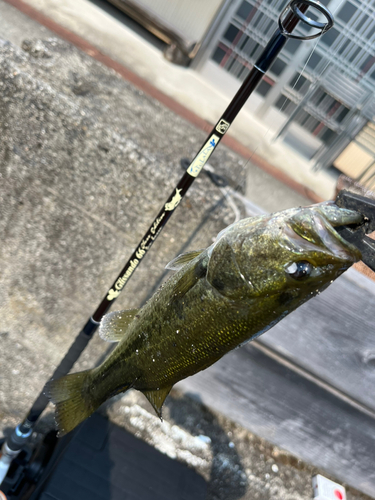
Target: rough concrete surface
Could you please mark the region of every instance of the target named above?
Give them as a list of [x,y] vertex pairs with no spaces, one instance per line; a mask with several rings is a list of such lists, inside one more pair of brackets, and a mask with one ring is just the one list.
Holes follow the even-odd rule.
[[[168,62],[159,48],[149,43],[150,35],[145,41],[145,35],[128,28],[129,22],[121,12],[105,0],[24,0],[33,7],[72,32],[79,35],[103,52],[133,71],[158,89],[212,124],[216,122],[239,87],[239,82],[225,72],[217,73],[217,67],[209,64],[195,69],[181,67]],[[227,134],[232,136],[281,171],[286,173],[291,178],[312,190],[323,199],[330,199],[334,196],[336,179],[324,170],[317,172],[312,170],[312,164],[281,140],[272,141],[281,124],[271,118],[265,122],[256,118],[253,111],[257,101],[254,93],[231,125]],[[315,42],[305,42],[306,46],[310,43],[312,50]]]
[[[23,40],[21,49],[2,40],[0,47],[0,235],[0,313],[2,319],[0,329],[0,408],[1,430],[5,433],[23,417],[77,333],[107,290],[181,175],[179,158],[192,156],[204,140],[205,135],[108,70],[62,41],[50,39]],[[166,404],[165,422],[161,424],[142,395],[132,392],[106,405],[110,418],[171,456],[197,469],[210,483],[208,499],[303,499],[311,498],[311,477],[314,469],[206,408],[185,394],[174,391]],[[159,283],[165,264],[181,251],[206,246],[221,229],[233,221],[237,211],[244,214],[241,204],[235,209],[204,173],[195,183],[116,304],[116,309],[138,307]],[[232,186],[244,190],[244,160],[222,146],[211,161],[217,173],[226,176]],[[269,178],[259,183],[252,199],[269,211],[306,201],[287,188],[282,191],[283,206],[267,195]],[[91,368],[109,347],[96,337],[80,359],[75,369]],[[45,429],[54,424],[49,410],[38,428]],[[350,489],[349,500],[369,498]],[[265,177],[255,167],[254,176]]]

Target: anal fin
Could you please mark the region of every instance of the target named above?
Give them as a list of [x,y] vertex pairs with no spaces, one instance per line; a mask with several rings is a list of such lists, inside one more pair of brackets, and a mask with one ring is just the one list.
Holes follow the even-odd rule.
[[144,390],[142,391],[143,393],[151,404],[159,418],[162,420],[162,407],[167,396],[172,388],[172,386],[162,388],[148,391]]
[[100,324],[99,331],[99,336],[104,340],[108,342],[119,342],[126,336],[126,332],[128,327],[138,313],[140,309],[130,309],[132,310],[115,311],[108,314],[104,316]]

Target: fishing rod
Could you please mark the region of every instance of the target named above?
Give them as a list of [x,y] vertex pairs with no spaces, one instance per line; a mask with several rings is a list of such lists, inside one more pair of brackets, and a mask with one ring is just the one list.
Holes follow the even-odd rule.
[[[292,0],[284,9],[279,17],[278,26],[267,45],[230,103],[207,137],[199,151],[176,186],[109,290],[93,314],[78,335],[60,364],[53,373],[52,378],[58,378],[68,373],[83,351],[97,329],[102,318],[113,304],[160,233],[192,184],[228,130],[233,121],[261,80],[289,38],[304,40],[308,40],[319,37],[333,26],[333,17],[329,10],[316,0]],[[49,401],[42,391],[37,398],[22,423],[18,425],[2,447],[2,455],[0,459],[0,484],[5,476],[12,460],[20,451],[30,438],[36,423]],[[309,27],[318,30],[314,33],[309,35],[294,35],[292,32],[300,21]],[[326,22],[317,21],[305,15],[309,7],[313,7],[325,17]]]

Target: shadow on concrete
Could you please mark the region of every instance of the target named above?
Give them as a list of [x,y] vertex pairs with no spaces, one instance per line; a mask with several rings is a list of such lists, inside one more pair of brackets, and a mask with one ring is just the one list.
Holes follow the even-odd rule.
[[36,486],[27,488],[27,497],[22,493],[15,496],[8,496],[10,500],[89,500],[206,500],[207,482],[192,469],[181,463],[168,457],[99,414],[97,412],[74,431],[58,441],[53,455]]
[[201,404],[198,394],[187,394],[181,397],[168,396],[165,405],[169,410],[170,417],[176,424],[189,432],[192,436],[203,436],[209,439],[213,457],[207,498],[214,500],[236,500],[244,497],[248,487],[248,484],[243,464],[232,440],[218,422],[217,417]]

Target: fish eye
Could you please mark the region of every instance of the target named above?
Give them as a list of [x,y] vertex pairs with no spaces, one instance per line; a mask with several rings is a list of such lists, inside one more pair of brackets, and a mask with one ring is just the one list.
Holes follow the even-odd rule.
[[293,278],[297,280],[300,280],[309,277],[313,268],[312,264],[310,262],[301,260],[303,261],[294,262],[288,265],[285,269],[286,272]]

